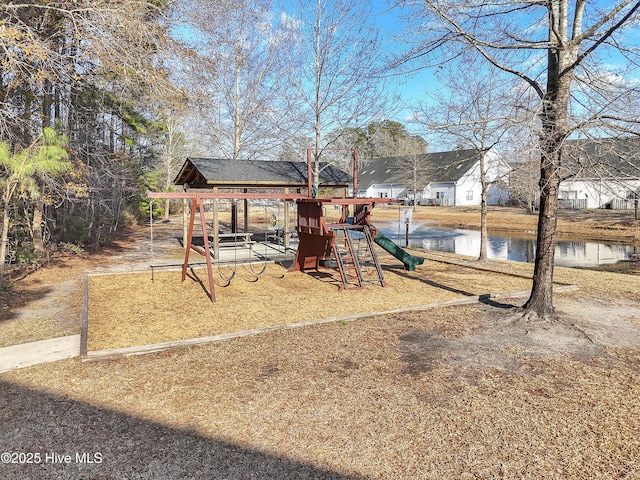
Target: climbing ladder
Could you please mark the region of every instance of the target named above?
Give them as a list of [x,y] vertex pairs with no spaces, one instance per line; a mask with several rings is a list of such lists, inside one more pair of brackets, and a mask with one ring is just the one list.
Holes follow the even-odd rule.
[[[342,284],[339,290],[347,289],[349,284],[355,284],[352,288],[362,288],[365,283],[379,282],[382,286],[386,286],[384,279],[384,274],[376,254],[370,229],[368,225],[337,224],[329,227],[336,234],[332,246],[332,259],[336,261]],[[372,264],[374,274],[369,276],[364,274],[368,270],[367,263]],[[364,236],[354,243],[353,233],[361,232]]]

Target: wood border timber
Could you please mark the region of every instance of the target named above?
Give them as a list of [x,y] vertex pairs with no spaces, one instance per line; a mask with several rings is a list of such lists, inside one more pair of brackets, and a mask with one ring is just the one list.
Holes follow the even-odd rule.
[[80,355],[83,356],[87,354],[88,332],[88,312],[89,308],[88,301],[88,276],[86,273],[83,277],[83,294],[81,327],[80,342]]
[[[484,294],[414,306],[387,310],[361,313],[319,319],[288,324],[281,324],[238,332],[233,332],[211,336],[128,347],[100,350],[89,352],[81,358],[83,362],[121,359],[123,358],[186,348],[257,335],[269,332],[339,322],[344,322],[377,317],[390,314],[428,310],[448,306],[468,305],[478,302],[484,302],[492,299],[525,297],[530,294],[530,290],[493,294]],[[561,292],[574,291],[580,288],[576,285],[563,285],[553,288],[554,292]]]

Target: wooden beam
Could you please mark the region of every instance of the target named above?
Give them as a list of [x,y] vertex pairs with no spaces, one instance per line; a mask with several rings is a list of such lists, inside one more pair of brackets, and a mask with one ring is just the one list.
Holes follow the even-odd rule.
[[[290,233],[289,210],[289,200],[283,200],[283,212],[284,217],[283,222],[283,247],[285,254],[289,250],[291,234]],[[289,190],[287,187],[285,190],[285,195]]]
[[304,199],[308,198],[306,195],[290,193],[286,194],[282,193],[256,193],[252,192],[248,193],[234,192],[220,192],[216,193],[210,192],[147,192],[147,198],[163,198],[194,199],[198,198],[205,199],[211,198],[226,199],[286,199],[291,200]]
[[[248,199],[244,197],[243,203],[244,215],[243,230],[244,232],[248,232],[249,228],[249,218],[250,216]],[[245,188],[243,193],[245,194],[248,193],[246,188]]]

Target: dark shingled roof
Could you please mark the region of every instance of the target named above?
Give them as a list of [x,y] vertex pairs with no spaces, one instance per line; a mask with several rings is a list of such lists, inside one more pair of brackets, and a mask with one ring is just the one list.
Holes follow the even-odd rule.
[[621,137],[618,138],[569,140],[565,142],[563,156],[563,167],[562,172],[563,176],[585,179],[607,179],[640,178],[640,137]]
[[[266,186],[307,186],[307,163],[300,162],[220,159],[206,158],[196,158],[188,157],[173,183],[177,185],[187,184],[194,185],[249,186],[253,187]],[[352,181],[352,177],[338,168],[322,163],[322,170],[320,174],[320,184],[327,186],[346,186]]]
[[360,169],[358,176],[358,188],[361,192],[373,185],[388,184],[407,184],[408,158],[414,158],[421,163],[420,170],[425,174],[421,176],[427,182],[441,182],[448,183],[457,181],[477,163],[480,151],[475,149],[460,150],[422,154],[409,157],[405,156],[379,158],[373,159]]

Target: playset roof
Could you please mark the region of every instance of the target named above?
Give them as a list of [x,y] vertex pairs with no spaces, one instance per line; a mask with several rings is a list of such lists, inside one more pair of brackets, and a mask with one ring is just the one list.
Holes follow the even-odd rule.
[[[226,188],[249,187],[253,188],[268,187],[302,187],[307,186],[307,162],[248,160],[240,160],[188,157],[173,183],[177,185],[187,185],[193,188],[209,188],[216,186]],[[352,181],[352,177],[336,167],[321,163],[320,183],[322,186],[335,187],[347,187]]]

